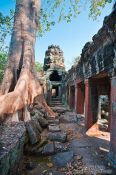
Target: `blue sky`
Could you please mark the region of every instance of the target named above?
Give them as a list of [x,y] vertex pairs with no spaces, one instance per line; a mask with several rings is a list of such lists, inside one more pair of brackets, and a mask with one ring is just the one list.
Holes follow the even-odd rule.
[[[86,7],[76,19],[75,19],[71,21],[73,22],[69,23],[62,22],[55,25],[50,32],[46,32],[42,38],[37,38],[36,43],[35,51],[36,61],[42,62],[43,63],[45,55],[45,52],[49,45],[53,44],[58,45],[60,46],[64,53],[65,63],[67,69],[69,69],[73,63],[74,57],[79,56],[81,53],[81,51],[86,42],[91,41],[93,35],[97,33],[97,32],[102,26],[104,17],[110,14],[110,13],[112,9],[113,3],[112,4],[108,4],[103,10],[101,15],[98,19],[94,21],[88,17],[88,8]],[[10,9],[15,7],[15,0],[1,0],[0,3],[0,11],[5,12],[3,13],[8,14]]]

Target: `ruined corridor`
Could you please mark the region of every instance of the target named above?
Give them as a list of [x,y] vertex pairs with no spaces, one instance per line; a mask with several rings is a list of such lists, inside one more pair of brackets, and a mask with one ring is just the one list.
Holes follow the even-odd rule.
[[[116,7],[112,12],[109,16],[105,17],[102,28],[93,36],[92,41],[86,43],[82,50],[81,56],[77,63],[73,65],[69,71],[66,71],[64,61],[64,54],[60,47],[56,45],[49,45],[45,53],[44,64],[42,73],[40,77],[42,91],[47,102],[47,105],[44,99],[41,104],[37,102],[42,100],[42,96],[35,97],[34,102],[26,108],[30,115],[32,120],[24,123],[22,118],[24,111],[18,110],[19,118],[19,122],[9,122],[9,118],[5,123],[0,125],[0,175],[76,175],[80,174],[85,175],[108,175],[106,174],[116,175]],[[51,117],[50,112],[56,115]]]

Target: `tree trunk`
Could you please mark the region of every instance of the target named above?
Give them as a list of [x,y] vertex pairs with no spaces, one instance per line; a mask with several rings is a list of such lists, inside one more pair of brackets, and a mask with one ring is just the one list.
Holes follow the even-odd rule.
[[38,28],[38,24],[39,14],[40,4],[39,0],[17,0],[16,3],[16,7],[15,14],[13,31],[11,39],[10,47],[9,52],[9,57],[8,62],[5,73],[4,78],[2,83],[0,101],[1,106],[0,109],[0,116],[4,114],[13,114],[13,121],[15,117],[17,121],[18,110],[23,109],[24,109],[24,119],[25,121],[29,120],[29,112],[27,109],[27,105],[29,105],[33,103],[34,99],[37,95],[41,97],[39,103],[41,103],[46,110],[51,116],[55,116],[54,112],[51,109],[46,103],[46,102],[43,95],[43,91],[36,73],[35,68],[35,60],[34,51],[36,35]]

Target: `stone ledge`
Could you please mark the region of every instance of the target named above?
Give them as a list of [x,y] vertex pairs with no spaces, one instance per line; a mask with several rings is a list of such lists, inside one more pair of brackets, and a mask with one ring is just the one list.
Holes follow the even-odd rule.
[[17,167],[20,160],[23,154],[23,149],[25,141],[26,136],[26,132],[24,123],[23,122],[19,122],[13,126],[0,126],[0,175],[7,175],[7,174],[11,175],[15,174],[16,167]]

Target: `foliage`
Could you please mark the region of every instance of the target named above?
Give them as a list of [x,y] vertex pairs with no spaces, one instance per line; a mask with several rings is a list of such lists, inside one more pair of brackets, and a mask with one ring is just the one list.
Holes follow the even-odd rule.
[[115,2],[115,0],[89,0],[91,1],[83,0],[85,1],[77,0],[68,0],[70,1],[64,0],[44,0],[42,1],[42,5],[39,22],[40,23],[39,28],[39,33],[41,36],[43,35],[45,31],[50,31],[51,27],[55,25],[58,22],[64,21],[69,22],[71,22],[72,19],[77,17],[81,12],[85,6],[89,6],[89,16],[95,19],[99,16],[100,16],[102,10],[105,6],[106,4]]
[[0,84],[3,78],[5,67],[5,66],[7,62],[7,54],[3,52],[0,52]]
[[35,65],[36,69],[38,72],[42,72],[43,71],[43,67],[42,63],[36,62]]
[[103,7],[104,8],[107,3],[112,3],[112,0],[91,0],[90,8],[90,12],[89,16],[90,16],[94,17],[92,18],[95,19],[99,16],[101,15],[101,11]]
[[13,26],[13,20],[14,14],[12,10],[10,10],[10,12],[9,16],[7,16],[3,15],[0,11],[0,51],[4,52],[8,51],[8,48],[6,44],[5,46],[6,37],[7,39],[8,34],[11,34],[12,24]]
[[[84,6],[88,4],[89,6],[89,16],[95,19],[101,14],[102,8],[104,8],[107,3],[110,3],[116,1],[114,0],[89,0],[91,1],[83,0],[85,1],[77,0],[68,0],[70,1],[64,0],[42,0],[39,20],[39,35],[42,36],[46,31],[50,31],[52,26],[53,26],[58,22],[64,21],[69,22],[71,22],[72,19],[77,17],[83,9]],[[0,11],[0,51],[7,50],[7,45],[6,47],[5,43],[8,33],[10,35],[13,24],[14,11],[12,10],[10,10],[10,12],[9,16],[4,16]]]

